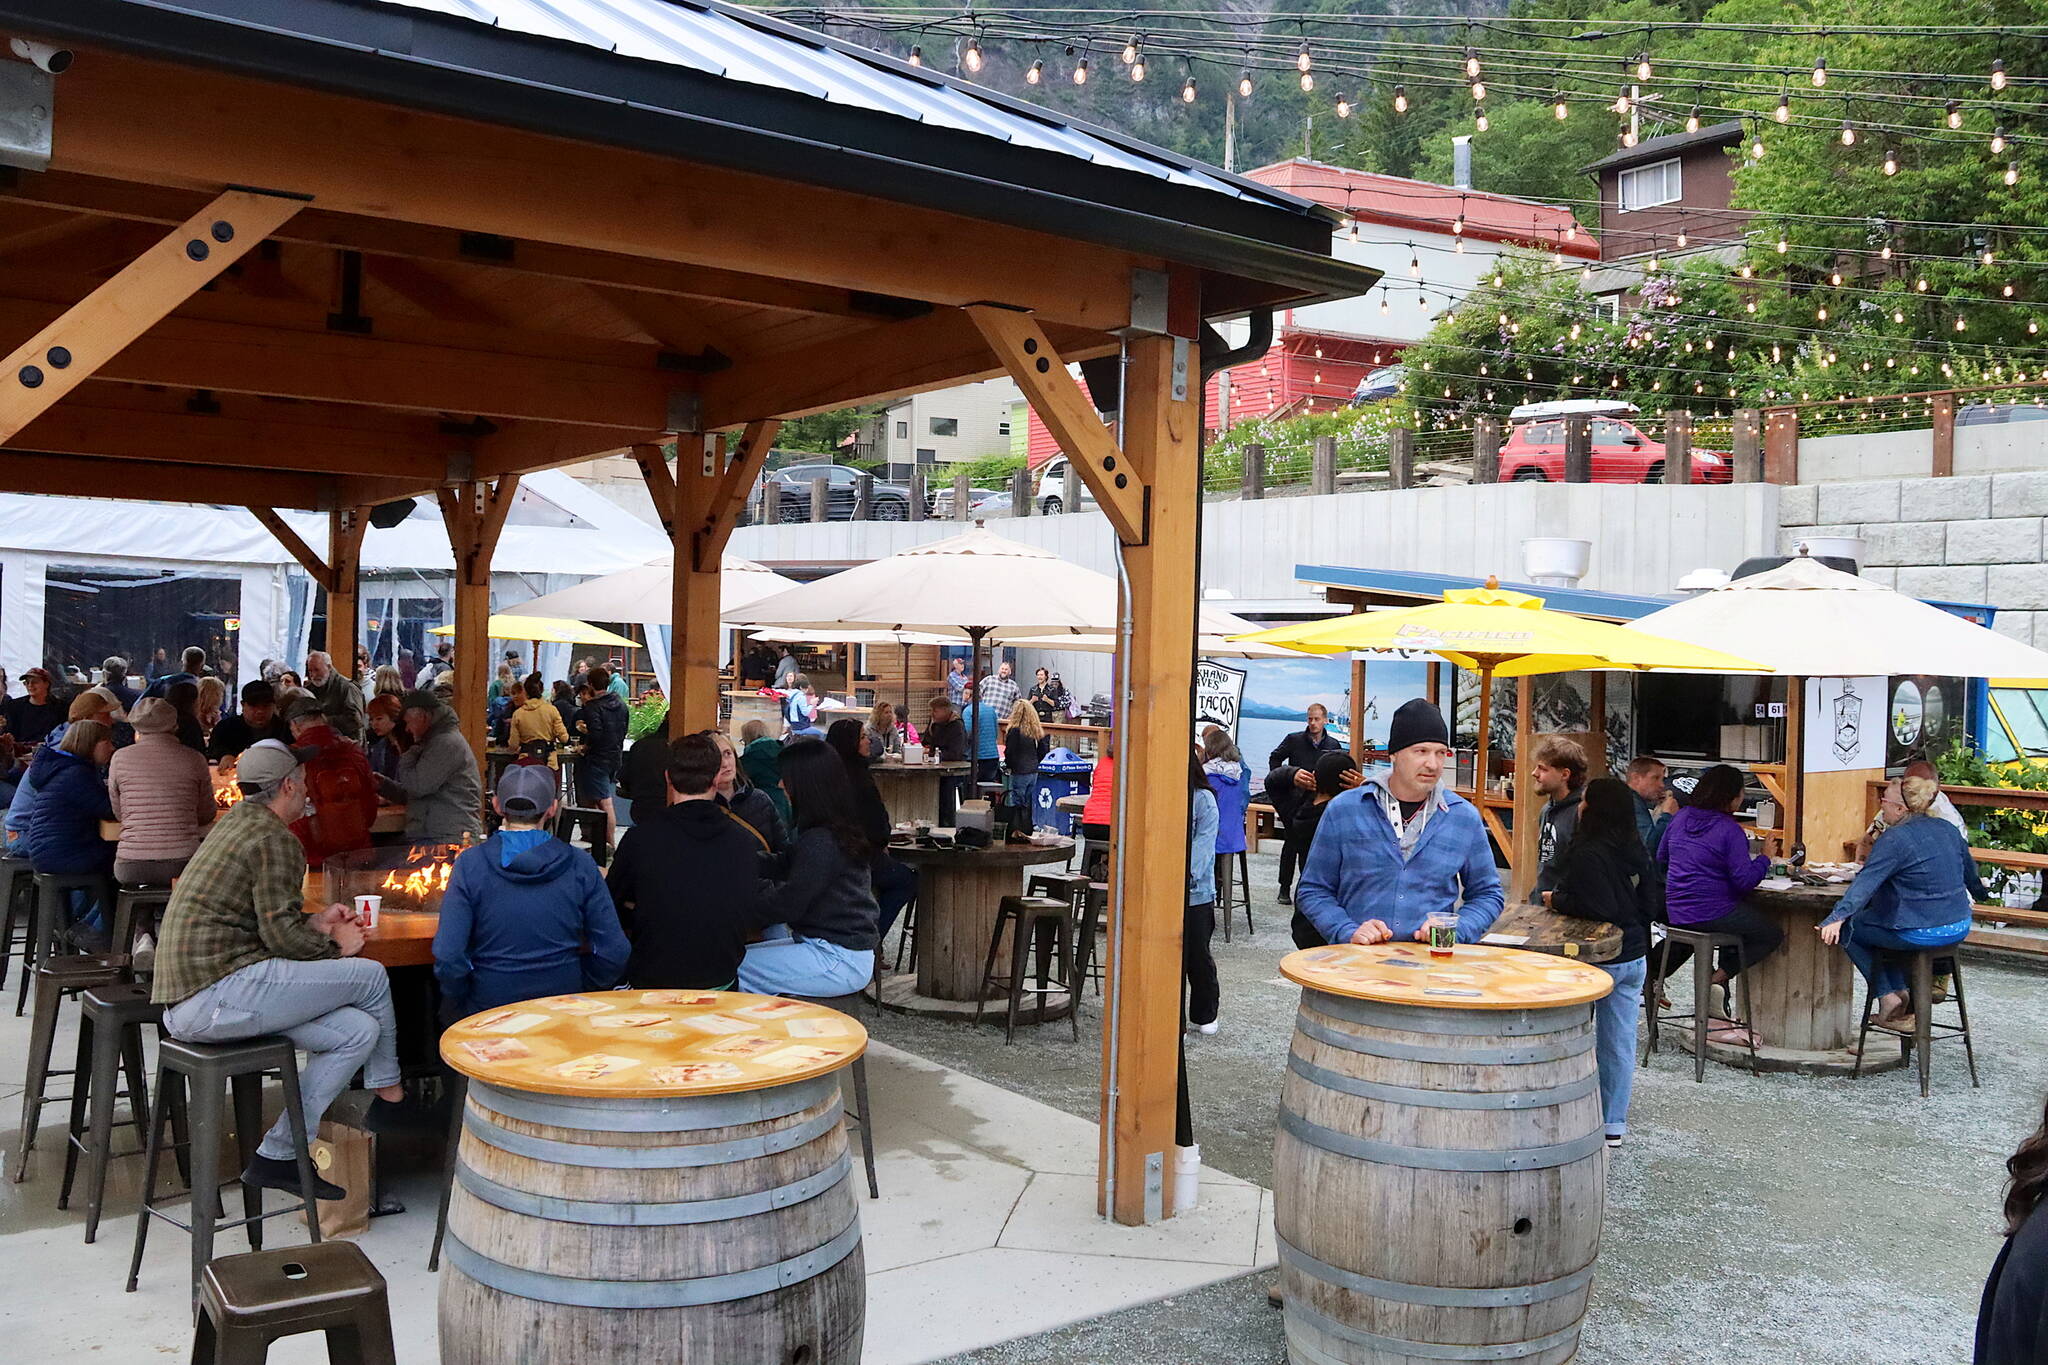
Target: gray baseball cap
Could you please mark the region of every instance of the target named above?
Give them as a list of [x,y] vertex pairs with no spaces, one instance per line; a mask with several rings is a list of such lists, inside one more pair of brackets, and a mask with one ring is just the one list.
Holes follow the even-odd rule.
[[256,743],[242,753],[236,762],[235,777],[246,796],[268,795],[280,783],[298,770],[302,762],[301,754],[279,740],[267,739]]
[[557,780],[554,770],[539,764],[515,764],[506,768],[497,783],[496,795],[506,814],[523,817],[535,816],[543,813],[557,801]]

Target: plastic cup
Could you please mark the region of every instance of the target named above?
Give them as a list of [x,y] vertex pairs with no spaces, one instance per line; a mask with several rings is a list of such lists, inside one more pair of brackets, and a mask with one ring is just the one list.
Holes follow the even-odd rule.
[[359,927],[367,931],[375,928],[381,911],[381,895],[363,894],[354,898],[355,919]]

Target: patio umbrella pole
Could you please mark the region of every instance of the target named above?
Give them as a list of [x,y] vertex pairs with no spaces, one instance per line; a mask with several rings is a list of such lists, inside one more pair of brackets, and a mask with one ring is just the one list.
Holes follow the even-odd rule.
[[901,647],[902,651],[903,697],[907,721],[911,714],[911,700],[912,692],[910,675],[908,671],[911,647],[906,641]]
[[1481,659],[1477,730],[1477,741],[1473,796],[1474,805],[1480,807],[1483,819],[1484,809],[1483,799],[1487,789],[1487,769],[1489,758],[1489,732],[1491,717],[1491,686],[1493,678],[1491,663]]

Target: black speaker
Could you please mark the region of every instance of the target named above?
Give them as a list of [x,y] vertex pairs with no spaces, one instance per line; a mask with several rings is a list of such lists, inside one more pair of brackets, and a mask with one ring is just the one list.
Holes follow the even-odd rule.
[[379,529],[390,529],[400,524],[410,515],[417,505],[417,499],[405,498],[374,505],[370,512],[370,524]]

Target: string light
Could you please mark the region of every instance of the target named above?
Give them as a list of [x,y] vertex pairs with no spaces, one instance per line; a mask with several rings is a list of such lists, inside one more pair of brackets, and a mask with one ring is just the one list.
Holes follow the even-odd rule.
[[2006,131],[2003,125],[1996,125],[1990,141],[1990,152],[1995,155],[2003,153],[2007,147]]
[[1197,89],[1194,77],[1190,74],[1186,79],[1181,90],[1182,103],[1191,104],[1195,102],[1197,95]]
[[1457,235],[1462,235],[1466,227],[1466,215],[1461,211],[1455,218],[1452,227],[1452,234]]
[[1991,89],[1995,91],[2004,91],[2008,85],[2005,63],[2000,57],[1991,63],[1989,82]]
[[1479,132],[1485,132],[1489,130],[1490,126],[1489,118],[1482,108],[1475,112],[1475,129]]
[[1465,49],[1464,62],[1464,68],[1467,78],[1476,80],[1481,75],[1481,62],[1476,48],[1468,45]]
[[1352,106],[1349,99],[1340,94],[1335,101],[1335,112],[1340,119],[1349,118],[1352,111]]
[[1136,35],[1128,39],[1122,50],[1121,59],[1125,65],[1134,64],[1138,59],[1142,35]]
[[1141,53],[1138,58],[1129,64],[1129,77],[1134,83],[1144,81],[1147,70],[1146,64]]
[[1561,94],[1554,94],[1552,98],[1552,110],[1556,120],[1563,121],[1568,119],[1569,107],[1567,102]]
[[1397,114],[1405,114],[1409,108],[1409,103],[1404,84],[1397,84],[1394,88],[1392,103],[1392,107]]
[[1390,312],[1388,297],[1386,288],[1383,285],[1381,298],[1379,304],[1379,311],[1382,316],[1386,315]]
[[2019,179],[2019,163],[2015,161],[2009,161],[2002,177],[2004,184],[2008,186],[2016,185]]
[[1697,133],[1701,125],[1701,121],[1699,107],[1695,104],[1689,111],[1685,124],[1685,130],[1689,133]]
[[1882,169],[1884,175],[1888,177],[1895,176],[1898,172],[1899,167],[1896,148],[1887,147],[1884,157]]
[[1650,54],[1646,51],[1638,54],[1635,66],[1637,80],[1647,82],[1652,78],[1652,66]]
[[1765,145],[1763,140],[1760,125],[1754,136],[1750,150],[1751,160],[1759,161],[1765,156]]
[[1418,254],[1415,254],[1411,243],[1411,260],[1409,264],[1409,272],[1412,277],[1420,278],[1421,273],[1421,266]]
[[1299,81],[1300,89],[1304,92],[1311,92],[1315,85],[1315,78],[1313,74],[1305,71],[1300,74]]
[[908,63],[915,67],[923,67],[924,63],[921,46],[913,45],[907,59]]
[[1086,85],[1088,79],[1089,71],[1089,58],[1083,54],[1079,59],[1072,76],[1073,83],[1078,86]]
[[1359,221],[1355,216],[1349,220],[1348,229],[1349,240],[1356,243],[1359,239]]
[[1945,105],[1945,122],[1947,127],[1952,130],[1959,130],[1963,123],[1963,115],[1960,103],[1954,99],[1949,99]]
[[1241,73],[1237,88],[1240,98],[1250,98],[1253,92],[1253,80],[1249,68],[1245,68]]
[[971,36],[967,41],[963,54],[963,64],[970,73],[979,73],[983,66],[983,55],[977,38]]
[[1781,93],[1780,99],[1774,111],[1774,119],[1781,124],[1788,124],[1791,116],[1791,111],[1789,103],[1789,94]]
[[1817,57],[1811,72],[1811,84],[1817,88],[1826,86],[1827,81],[1827,65],[1824,57]]
[[1846,147],[1855,145],[1857,135],[1853,125],[1849,119],[1845,118],[1842,123],[1839,135],[1841,144]]
[[1042,83],[1044,62],[1040,59],[1034,61],[1026,73],[1025,79],[1028,84],[1036,86]]
[[1312,60],[1309,42],[1305,38],[1301,44],[1295,60],[1296,69],[1302,73],[1308,73],[1312,67]]

